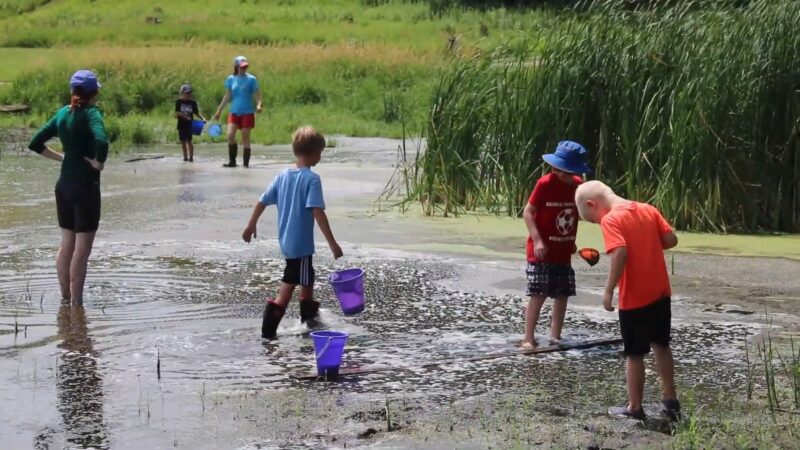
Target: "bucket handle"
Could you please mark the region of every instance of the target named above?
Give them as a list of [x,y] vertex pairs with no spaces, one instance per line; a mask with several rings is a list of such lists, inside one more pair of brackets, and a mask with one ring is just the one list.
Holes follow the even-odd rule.
[[319,361],[325,353],[329,347],[333,339],[333,337],[329,337],[324,347],[323,348],[316,356],[317,361]]

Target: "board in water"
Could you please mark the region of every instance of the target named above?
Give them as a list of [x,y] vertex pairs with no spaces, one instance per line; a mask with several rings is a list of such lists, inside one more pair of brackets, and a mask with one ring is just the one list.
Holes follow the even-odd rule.
[[0,112],[5,113],[25,113],[29,112],[31,108],[29,105],[21,104],[13,104],[11,105],[0,105]]
[[[339,373],[339,378],[367,374],[396,371],[401,371],[442,366],[460,363],[488,360],[516,356],[523,356],[572,350],[584,349],[603,346],[618,345],[622,343],[622,339],[618,338],[606,338],[577,342],[564,343],[523,350],[518,349],[465,358],[456,358],[444,359],[439,361],[407,366],[389,366],[365,367],[350,369],[341,369]],[[314,372],[310,374],[298,374],[291,376],[295,379],[300,380],[325,380]]]

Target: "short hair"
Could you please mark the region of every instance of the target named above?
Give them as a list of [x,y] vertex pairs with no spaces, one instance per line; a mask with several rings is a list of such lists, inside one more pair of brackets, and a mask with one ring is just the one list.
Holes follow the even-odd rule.
[[586,204],[588,200],[592,200],[596,202],[599,199],[609,200],[615,195],[612,188],[600,181],[592,180],[580,184],[576,190],[575,197],[575,201],[579,214],[582,219],[586,220]]
[[297,156],[307,156],[313,154],[314,152],[321,151],[326,147],[326,142],[324,136],[310,126],[304,126],[297,129],[292,135],[292,145],[293,153]]

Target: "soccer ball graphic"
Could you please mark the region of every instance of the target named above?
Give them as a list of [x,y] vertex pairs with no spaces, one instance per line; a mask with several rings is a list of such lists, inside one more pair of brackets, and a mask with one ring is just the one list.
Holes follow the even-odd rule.
[[565,209],[560,212],[556,218],[556,227],[558,232],[562,235],[567,235],[571,233],[575,229],[576,221],[577,221],[576,212],[574,209]]

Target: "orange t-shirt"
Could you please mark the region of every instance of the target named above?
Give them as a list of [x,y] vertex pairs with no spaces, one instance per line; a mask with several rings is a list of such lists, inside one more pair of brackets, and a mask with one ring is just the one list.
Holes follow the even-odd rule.
[[673,230],[656,208],[646,203],[631,202],[627,205],[614,207],[601,219],[600,224],[607,254],[619,247],[627,247],[627,260],[619,284],[619,310],[627,310],[642,308],[666,296],[671,296],[671,289],[661,240],[661,236]]

